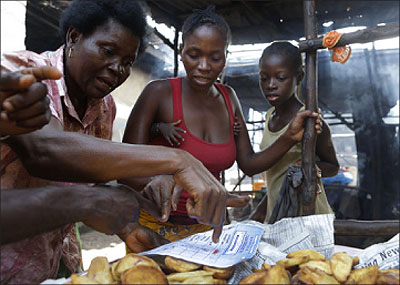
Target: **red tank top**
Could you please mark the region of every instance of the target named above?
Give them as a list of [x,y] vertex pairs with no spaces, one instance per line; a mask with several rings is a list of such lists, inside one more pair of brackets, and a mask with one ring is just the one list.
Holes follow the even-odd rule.
[[[226,143],[211,143],[203,140],[191,134],[187,128],[183,117],[181,83],[181,78],[172,78],[168,79],[172,86],[173,108],[173,121],[181,120],[181,123],[177,126],[187,131],[184,133],[179,133],[185,140],[180,142],[180,146],[172,146],[186,151],[202,162],[205,167],[220,181],[220,172],[231,167],[236,159],[236,146],[233,133],[234,116],[231,103],[227,89],[224,85],[217,83],[215,85],[223,96],[228,110],[230,121],[229,125],[230,129],[230,140]],[[180,196],[177,211],[171,213],[170,221],[175,223],[188,224],[197,223],[196,219],[191,219],[187,216],[186,205],[186,200],[191,196],[185,189]],[[148,143],[152,145],[157,145],[170,146],[163,136],[159,136]]]

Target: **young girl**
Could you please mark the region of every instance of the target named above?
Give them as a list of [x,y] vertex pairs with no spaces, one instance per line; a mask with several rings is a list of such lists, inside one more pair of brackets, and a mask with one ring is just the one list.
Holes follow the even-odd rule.
[[[147,85],[138,99],[128,120],[123,140],[128,143],[162,145],[171,147],[170,142],[161,136],[153,138],[149,135],[152,123],[163,122],[175,122],[175,127],[182,129],[179,134],[182,138],[175,147],[185,150],[201,161],[214,176],[219,179],[221,171],[228,169],[236,160],[243,172],[250,176],[264,171],[276,162],[297,142],[301,140],[304,131],[303,126],[306,117],[315,117],[317,133],[320,129],[318,114],[308,111],[298,113],[290,126],[276,142],[262,152],[254,153],[251,145],[238,98],[231,87],[216,82],[226,63],[227,49],[230,42],[230,30],[225,20],[210,9],[197,11],[185,21],[182,31],[182,43],[180,53],[186,72],[184,77],[152,81]],[[140,191],[147,184],[144,191],[148,197],[161,205],[163,218],[161,222],[144,212],[141,212],[139,223],[152,229],[171,241],[183,238],[192,234],[208,230],[209,226],[199,224],[197,220],[191,217],[190,210],[193,199],[187,192],[176,188],[171,176],[160,176],[151,178],[145,178],[141,181],[129,179],[121,181]],[[239,206],[248,202],[248,198],[227,198],[226,206]],[[238,135],[234,137],[234,126],[235,116],[243,129]],[[208,201],[211,205],[224,203],[217,197]],[[172,200],[164,199],[172,195]],[[214,216],[211,212],[206,215]]]
[[[268,111],[266,117],[265,129],[262,141],[260,145],[260,150],[269,146],[286,131],[290,123],[298,112],[304,110],[304,105],[298,98],[295,93],[303,78],[302,59],[301,54],[298,48],[288,42],[275,42],[264,50],[259,61],[259,82],[262,93],[272,106]],[[267,190],[267,194],[250,217],[261,222],[268,221],[278,198],[279,193],[287,171],[290,165],[301,163],[301,158],[302,152],[301,143],[297,143],[286,152],[279,161],[266,171]],[[316,163],[321,172],[322,176],[333,176],[337,174],[339,167],[328,124],[324,123],[322,132],[317,136],[316,152],[318,160]],[[320,179],[318,179],[318,184],[321,192],[316,199],[316,214],[333,213],[329,205]]]

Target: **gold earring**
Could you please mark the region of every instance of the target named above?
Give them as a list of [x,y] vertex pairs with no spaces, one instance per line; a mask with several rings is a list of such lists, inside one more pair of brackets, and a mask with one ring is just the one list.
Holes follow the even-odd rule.
[[71,58],[72,52],[72,48],[70,48],[68,53],[68,57]]

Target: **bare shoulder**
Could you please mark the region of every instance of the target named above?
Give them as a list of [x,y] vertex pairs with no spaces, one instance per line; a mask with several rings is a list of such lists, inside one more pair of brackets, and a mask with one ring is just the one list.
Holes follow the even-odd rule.
[[143,91],[143,92],[150,93],[152,97],[153,96],[164,96],[170,94],[171,94],[171,85],[167,79],[163,79],[159,80],[154,80],[149,82],[145,87]]
[[224,84],[224,85],[228,92],[230,98],[234,113],[236,114],[238,109],[240,109],[240,104],[237,96],[235,91],[231,86],[227,85]]

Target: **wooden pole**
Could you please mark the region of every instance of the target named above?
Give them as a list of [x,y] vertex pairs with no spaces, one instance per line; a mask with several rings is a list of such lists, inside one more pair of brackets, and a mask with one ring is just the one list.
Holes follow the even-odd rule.
[[[389,23],[384,26],[377,26],[353,32],[349,33],[344,33],[338,42],[336,46],[343,46],[348,44],[357,43],[365,43],[372,42],[378,40],[393,38],[399,36],[399,22],[395,22],[393,23]],[[298,42],[299,48],[301,52],[304,52],[317,49],[325,49],[322,45],[322,37],[318,38],[303,40]]]
[[[303,180],[301,195],[301,203],[302,215],[311,215],[315,213],[315,201],[317,188],[317,184],[315,162],[316,134],[314,124],[315,126],[315,119],[307,118],[306,121],[302,144],[302,166],[304,179]],[[306,110],[310,110],[316,112],[318,107],[317,98],[317,50],[306,51],[306,96],[305,100]],[[305,0],[303,1],[306,40],[317,38],[317,30],[315,10],[315,0]]]
[[179,52],[178,49],[179,31],[175,26],[174,48],[174,77],[177,77],[178,75],[178,70],[179,66],[178,59]]

